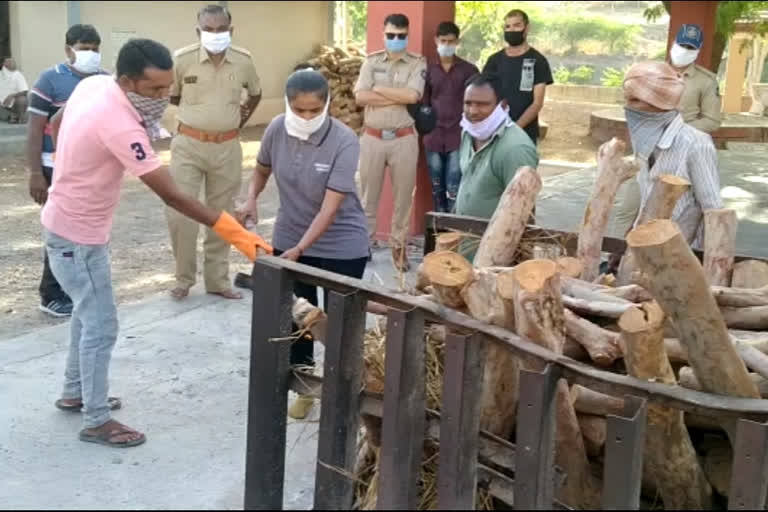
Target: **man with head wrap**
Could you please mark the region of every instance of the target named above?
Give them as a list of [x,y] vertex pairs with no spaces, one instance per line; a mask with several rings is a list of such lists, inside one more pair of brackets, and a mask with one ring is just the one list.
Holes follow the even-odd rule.
[[680,198],[672,213],[672,220],[676,222],[689,243],[700,245],[703,223],[703,210],[721,208],[720,187],[716,150],[709,136],[685,123],[682,116],[676,109],[684,90],[684,81],[669,64],[658,62],[644,62],[636,64],[626,72],[623,86],[626,103],[625,111],[632,150],[642,166],[636,180],[629,181],[620,193],[616,214],[616,227],[622,235],[632,228],[637,217],[647,199],[653,181],[661,174],[672,174],[688,180],[692,187]]

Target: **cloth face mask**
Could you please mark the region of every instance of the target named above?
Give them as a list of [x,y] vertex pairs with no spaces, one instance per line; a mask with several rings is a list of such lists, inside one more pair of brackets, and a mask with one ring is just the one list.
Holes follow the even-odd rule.
[[330,99],[329,97],[322,113],[311,119],[307,120],[295,114],[291,108],[287,97],[285,97],[285,115],[284,122],[286,130],[288,134],[301,140],[305,141],[322,126],[327,119]]
[[502,108],[501,103],[499,103],[491,114],[485,119],[476,123],[469,121],[463,113],[460,125],[465,131],[475,138],[482,141],[490,139],[502,124],[508,120],[508,109]]

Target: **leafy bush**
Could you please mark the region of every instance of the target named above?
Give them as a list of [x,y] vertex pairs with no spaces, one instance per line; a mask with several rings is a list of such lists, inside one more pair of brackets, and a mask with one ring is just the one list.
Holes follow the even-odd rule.
[[566,67],[561,65],[554,71],[553,76],[555,83],[565,84],[569,83],[570,79],[571,73]]
[[608,87],[622,87],[625,74],[628,68],[621,70],[616,69],[612,67],[607,67],[603,72],[601,76],[601,85]]
[[581,65],[571,72],[570,77],[572,82],[578,84],[586,84],[590,83],[593,77],[595,72],[594,68],[590,66]]

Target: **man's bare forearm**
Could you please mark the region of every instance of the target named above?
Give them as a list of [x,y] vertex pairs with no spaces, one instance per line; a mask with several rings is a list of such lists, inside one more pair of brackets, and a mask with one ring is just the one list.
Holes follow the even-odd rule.
[[248,100],[244,108],[246,112],[242,117],[240,126],[241,130],[247,123],[251,116],[252,116],[261,100],[262,96],[260,94],[255,96],[249,96]]
[[534,103],[530,106],[524,112],[517,121],[518,126],[522,128],[527,127],[530,123],[534,121],[538,115],[542,107]]
[[26,151],[27,163],[30,173],[42,174],[42,145],[46,120],[44,117],[34,114],[30,114],[28,123]]

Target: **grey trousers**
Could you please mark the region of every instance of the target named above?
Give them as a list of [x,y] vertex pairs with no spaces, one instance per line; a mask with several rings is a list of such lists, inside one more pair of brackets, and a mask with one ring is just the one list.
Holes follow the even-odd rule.
[[74,306],[70,327],[70,343],[65,372],[65,379],[62,399],[81,399],[83,403],[83,422],[85,429],[98,427],[110,420],[110,409],[108,403],[108,376],[112,350],[116,342],[118,330],[118,320],[111,279],[111,266],[108,245],[83,245],[74,243],[46,230],[44,234],[45,246],[53,273],[63,289],[71,298]]

